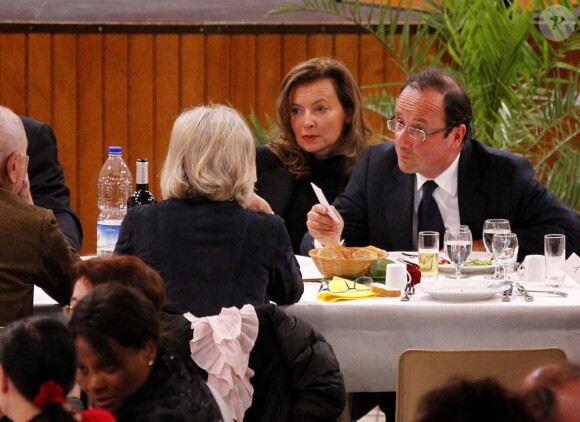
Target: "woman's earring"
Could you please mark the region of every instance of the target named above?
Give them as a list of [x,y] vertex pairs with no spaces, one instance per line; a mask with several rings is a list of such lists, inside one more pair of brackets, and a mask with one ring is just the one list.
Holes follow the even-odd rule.
[[153,360],[149,360],[148,365],[148,366],[152,367],[150,366],[153,366],[154,362]]

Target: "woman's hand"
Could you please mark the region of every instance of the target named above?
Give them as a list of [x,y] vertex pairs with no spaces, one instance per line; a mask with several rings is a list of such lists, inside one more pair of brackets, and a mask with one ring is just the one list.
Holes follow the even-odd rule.
[[252,193],[246,200],[242,205],[245,209],[249,209],[255,211],[262,212],[268,214],[274,214],[270,206],[267,201],[262,198],[255,193]]

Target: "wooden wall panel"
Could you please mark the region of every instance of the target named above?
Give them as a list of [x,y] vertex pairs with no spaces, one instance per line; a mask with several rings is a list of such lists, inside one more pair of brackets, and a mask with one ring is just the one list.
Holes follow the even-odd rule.
[[2,33],[0,37],[0,103],[52,125],[58,137],[59,156],[71,194],[72,205],[80,217],[85,235],[82,254],[96,253],[96,219],[98,214],[96,182],[100,168],[106,158],[108,145],[121,145],[124,150],[123,156],[134,174],[136,158],[144,157],[150,159],[150,186],[155,195],[161,200],[158,177],[165,156],[173,123],[179,112],[186,108],[211,101],[230,104],[247,117],[252,110],[265,123],[265,116],[274,117],[274,108],[281,81],[287,72],[299,62],[317,55],[335,55],[346,63],[360,84],[380,83],[386,75],[382,48],[374,39],[355,34],[194,34],[164,34],[142,33],[116,34]]
[[47,36],[42,34],[30,34],[28,39],[27,58],[26,109],[26,114],[37,116],[39,120],[46,122],[51,122],[51,74],[52,70],[51,61],[51,36]]
[[256,36],[253,34],[242,34],[231,38],[231,61],[232,65],[230,79],[231,84],[230,89],[230,95],[231,103],[236,105],[237,110],[245,116],[249,116],[254,110],[254,105],[256,102],[256,87],[258,75],[261,77],[261,73],[256,63]]
[[282,77],[280,80],[295,66],[299,63],[309,58],[308,51],[308,36],[301,34],[293,34],[291,35],[286,35],[282,36]]
[[2,70],[0,73],[0,104],[10,107],[16,114],[26,114],[26,108],[26,36],[23,34],[0,34],[0,62],[2,65]]
[[185,34],[180,37],[181,41],[180,62],[180,110],[194,106],[203,103],[206,97],[205,82],[205,73],[206,63],[205,58],[206,54],[205,43],[205,36],[196,34]]
[[342,61],[352,74],[357,81],[359,77],[359,43],[358,45],[359,35],[353,34],[345,34],[343,35],[338,35],[334,36],[334,57]]
[[[73,34],[55,34],[52,38],[52,78],[51,82],[52,102],[51,123],[57,137],[59,160],[64,169],[65,181],[71,192],[71,206],[76,210],[80,208],[79,192],[81,187],[79,180],[81,174],[86,177],[80,162],[80,152],[77,142],[78,133],[77,114],[77,98],[78,94],[77,85],[77,36]],[[87,170],[92,172],[94,167],[98,166],[98,157],[94,157]],[[85,231],[89,230],[90,220],[81,220]],[[31,114],[35,118],[39,119],[42,117]]]
[[329,34],[313,34],[308,36],[308,57],[312,57],[333,56],[333,36]]
[[216,103],[227,103],[231,101],[230,94],[230,35],[216,34],[207,35],[206,44],[207,51],[206,56],[206,85],[205,85],[207,100]]
[[[137,158],[147,158],[151,160],[149,172],[151,176],[155,174],[156,170],[153,154],[155,139],[155,110],[154,106],[155,90],[154,70],[155,66],[155,35],[147,34],[130,34],[128,41],[128,136],[127,142],[128,146],[127,151],[123,156],[132,171],[135,183],[135,162]],[[164,59],[171,59],[167,55]],[[154,186],[155,181],[151,180]],[[155,196],[158,193],[154,191]]]
[[255,111],[259,117],[267,115],[273,118],[276,98],[280,83],[283,76],[281,68],[282,64],[281,56],[282,44],[282,36],[277,34],[257,35],[257,72],[259,76],[257,79],[257,91],[259,95],[256,100],[256,106]]
[[[358,81],[361,86],[367,86],[383,82],[385,81],[384,74],[385,51],[375,38],[370,35],[364,34],[360,36],[359,47],[360,47],[359,60],[359,67],[358,71],[359,75]],[[384,125],[382,117],[374,113],[367,112],[368,122],[375,133],[380,133]],[[363,89],[363,95],[368,95],[377,90],[372,88],[370,89]]]
[[101,162],[106,158],[108,146],[117,145],[124,147],[124,156],[127,157],[128,138],[129,84],[128,65],[128,36],[124,34],[105,34],[103,38],[103,141],[101,155]]
[[78,155],[77,159],[79,163],[78,193],[79,201],[77,207],[77,212],[83,224],[84,234],[84,244],[92,251],[96,246],[96,222],[98,214],[96,183],[99,171],[106,153],[103,144],[103,77],[102,34],[89,34],[78,38],[77,64],[78,72],[77,79],[78,83],[77,88],[78,130],[77,134],[78,146]]
[[[158,175],[161,169],[162,163],[166,154],[173,123],[179,112],[179,36],[174,34],[161,34],[155,36],[155,67],[153,84],[154,88],[154,136],[152,145],[142,144],[139,149],[139,156],[135,156],[136,151],[132,151],[134,156],[130,168],[135,169],[135,159],[140,158],[149,158],[150,164],[150,175]],[[158,177],[151,177],[150,188],[156,197],[161,199],[161,194],[159,188]]]

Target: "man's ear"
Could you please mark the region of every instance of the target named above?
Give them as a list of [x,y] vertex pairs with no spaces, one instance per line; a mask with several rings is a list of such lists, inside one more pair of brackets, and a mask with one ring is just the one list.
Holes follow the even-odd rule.
[[2,366],[0,364],[0,390],[2,393],[6,393],[8,391],[9,381],[7,376]]
[[11,185],[14,185],[17,181],[17,161],[20,155],[18,152],[13,152],[9,157],[6,164],[7,178],[6,182]]
[[465,124],[461,124],[455,128],[453,132],[454,140],[455,143],[456,141],[459,146],[462,146],[465,141],[465,137],[467,130],[466,126]]

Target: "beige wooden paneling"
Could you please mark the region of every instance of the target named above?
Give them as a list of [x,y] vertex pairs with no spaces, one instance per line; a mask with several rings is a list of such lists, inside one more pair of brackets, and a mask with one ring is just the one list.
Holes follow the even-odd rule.
[[[98,213],[96,194],[96,180],[109,145],[121,145],[124,157],[134,173],[136,158],[148,158],[150,162],[150,186],[155,195],[161,200],[158,176],[166,153],[173,121],[182,109],[210,101],[230,104],[247,117],[253,110],[265,123],[265,115],[274,116],[274,107],[282,77],[298,62],[317,55],[335,55],[344,61],[361,84],[379,83],[389,76],[382,47],[371,37],[354,34],[182,34],[130,33],[125,34],[77,33],[1,33],[0,38],[0,103],[52,125],[58,137],[59,156],[72,197],[72,205],[80,217],[84,231],[83,255],[94,253],[96,249],[96,220]],[[372,119],[372,125],[380,125],[381,119]]]

